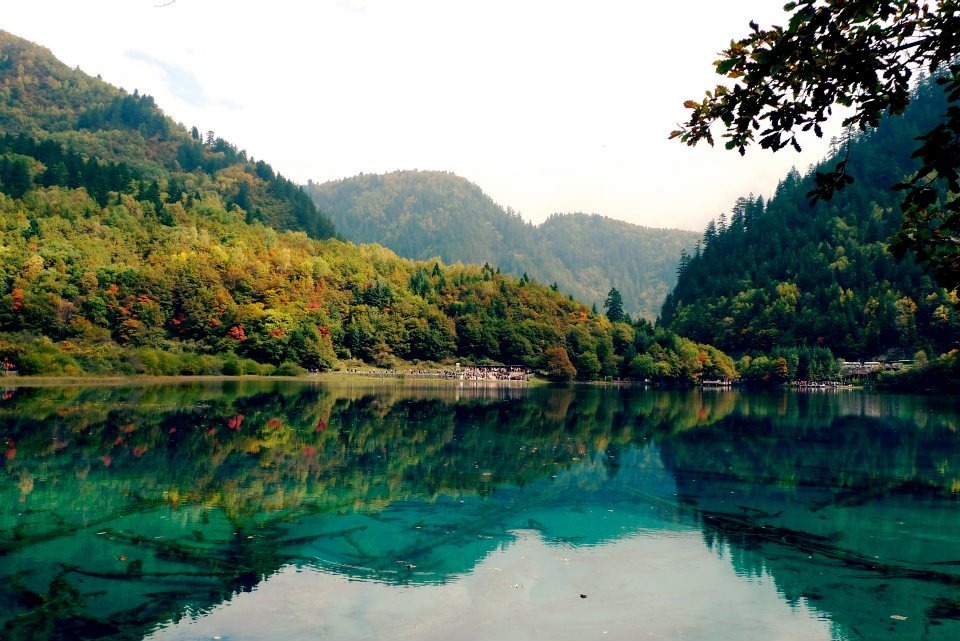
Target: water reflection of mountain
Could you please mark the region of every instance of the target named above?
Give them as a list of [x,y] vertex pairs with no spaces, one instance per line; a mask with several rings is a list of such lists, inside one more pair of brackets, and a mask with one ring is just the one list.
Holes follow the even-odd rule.
[[[897,573],[929,571],[929,563],[952,560],[938,555],[891,556],[876,570],[850,562],[890,550],[876,535],[888,524],[889,507],[914,508],[927,526],[891,531],[904,550],[929,548],[930,514],[941,514],[940,552],[957,539],[951,510],[960,455],[955,437],[956,413],[944,408],[932,413],[922,400],[840,395],[661,394],[618,388],[534,389],[521,393],[444,386],[409,388],[390,384],[339,386],[247,382],[222,385],[164,386],[131,389],[13,389],[0,402],[0,434],[6,445],[0,497],[0,613],[10,638],[127,638],[138,638],[157,622],[201,610],[252,586],[286,564],[305,564],[366,579],[410,584],[441,582],[470,568],[519,529],[535,529],[549,540],[591,546],[651,527],[702,527],[707,544],[727,546],[742,572],[770,571],[788,599],[806,599],[849,629],[860,625],[862,587],[853,574],[887,575],[887,595],[910,592]],[[917,609],[950,607],[938,588],[914,591]],[[824,580],[806,576],[812,550]],[[919,574],[908,581],[934,586],[941,584]],[[947,577],[958,567],[940,564],[938,572]]]
[[894,632],[902,638],[953,639],[960,637],[960,567],[958,479],[960,447],[955,413],[920,412],[919,399],[887,399],[887,403],[866,404],[867,412],[826,414],[817,421],[754,420],[735,413],[706,430],[689,431],[661,442],[663,461],[676,480],[680,500],[691,507],[710,547],[730,550],[736,570],[746,575],[769,573],[790,602],[804,601],[830,616],[843,638],[866,639],[887,638]]
[[[8,389],[0,406],[4,453],[0,522],[0,620],[9,638],[137,638],[154,623],[214,604],[238,590],[246,590],[287,562],[323,562],[342,569],[355,564],[352,557],[316,553],[323,541],[345,542],[354,550],[366,530],[377,540],[394,513],[413,514],[412,507],[462,501],[474,511],[460,531],[478,527],[488,506],[508,504],[511,492],[535,503],[534,484],[581,464],[602,446],[614,450],[631,441],[630,420],[622,420],[619,434],[612,434],[598,395],[546,390],[522,401],[502,400],[488,389],[370,387],[327,388],[315,385],[244,382],[239,384],[120,388]],[[471,556],[446,559],[433,577],[469,569],[476,556],[508,535],[493,524]],[[365,522],[354,534],[331,536],[352,519]],[[428,541],[438,530],[429,526],[418,530]]]

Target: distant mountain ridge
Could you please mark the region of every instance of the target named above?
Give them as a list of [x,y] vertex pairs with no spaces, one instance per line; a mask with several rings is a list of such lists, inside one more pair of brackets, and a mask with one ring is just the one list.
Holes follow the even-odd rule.
[[543,283],[556,283],[561,291],[600,308],[611,287],[620,290],[627,313],[652,320],[675,281],[681,250],[691,251],[699,235],[689,231],[646,228],[594,214],[555,214],[539,225],[531,225],[510,209],[499,206],[476,185],[452,173],[433,171],[399,171],[386,174],[366,174],[321,184],[310,182],[305,188],[321,211],[333,221],[342,237],[356,243],[379,243],[410,259],[427,260],[438,256],[443,262],[488,263],[516,276],[526,275]]

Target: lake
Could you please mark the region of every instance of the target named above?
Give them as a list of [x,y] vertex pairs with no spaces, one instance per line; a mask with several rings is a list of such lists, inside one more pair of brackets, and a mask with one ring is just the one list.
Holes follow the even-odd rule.
[[0,639],[127,640],[478,639],[849,640],[960,639],[960,408],[954,399],[872,395],[857,391],[825,392],[654,391],[628,387],[488,386],[484,384],[325,379],[293,382],[248,380],[121,386],[5,387],[0,402],[0,447],[5,447],[0,489]]

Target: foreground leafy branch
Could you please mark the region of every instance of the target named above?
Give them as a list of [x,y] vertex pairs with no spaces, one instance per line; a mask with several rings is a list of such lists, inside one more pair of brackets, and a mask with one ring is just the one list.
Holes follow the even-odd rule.
[[[798,134],[811,131],[818,137],[823,135],[822,125],[834,115],[834,106],[839,105],[849,111],[842,124],[863,130],[876,126],[884,116],[902,114],[910,100],[913,80],[918,73],[942,74],[938,81],[947,93],[948,105],[943,122],[919,138],[921,143],[914,155],[922,163],[918,172],[895,188],[903,191],[904,225],[893,240],[892,249],[898,256],[912,250],[939,282],[950,290],[960,285],[960,180],[960,65],[955,62],[960,51],[960,3],[950,0],[931,5],[905,0],[800,0],[783,6],[791,14],[787,25],[763,29],[752,21],[750,35],[731,43],[714,64],[717,72],[733,82],[708,91],[702,101],[687,100],[691,118],[670,136],[692,146],[702,141],[714,145],[714,125],[722,126],[725,148],[744,154],[748,145],[758,142],[762,148],[777,151],[788,146],[801,150]],[[854,181],[842,160],[829,170],[818,174],[812,199],[827,198]]]

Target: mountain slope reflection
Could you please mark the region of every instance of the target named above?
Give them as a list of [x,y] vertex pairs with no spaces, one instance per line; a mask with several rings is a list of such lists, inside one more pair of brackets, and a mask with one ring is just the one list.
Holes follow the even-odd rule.
[[679,500],[693,508],[707,545],[731,550],[735,569],[746,576],[769,573],[790,603],[805,602],[828,614],[848,638],[905,638],[950,639],[960,635],[958,588],[960,581],[960,523],[956,476],[959,460],[956,414],[926,415],[922,429],[909,413],[826,417],[820,422],[752,421],[733,414],[708,430],[691,431],[662,443],[662,459],[677,481]]
[[555,478],[539,481],[523,487],[502,486],[484,496],[440,497],[432,501],[404,501],[393,503],[374,513],[363,511],[334,516],[318,515],[302,518],[288,530],[293,542],[286,549],[297,562],[362,579],[405,584],[442,583],[470,571],[491,552],[509,545],[515,538],[514,531],[534,531],[549,544],[572,546],[593,546],[647,529],[691,529],[688,518],[682,517],[672,498],[676,490],[672,479],[656,462],[655,447],[643,450],[632,448],[625,453],[620,473],[610,479],[608,469],[598,462],[583,462],[574,470],[561,471]]
[[[670,608],[735,589],[731,580],[773,584],[785,603],[809,617],[830,616],[832,638],[957,638],[958,624],[960,441],[956,408],[925,399],[854,394],[784,395],[665,393],[623,388],[539,388],[499,391],[382,383],[341,385],[245,381],[238,383],[130,388],[9,389],[0,405],[0,435],[6,444],[0,488],[0,622],[8,639],[133,639],[187,616],[189,620],[264,588],[263,579],[291,572],[402,589],[435,590],[478,582],[477,572],[495,558],[523,564],[516,554],[533,540],[608,568],[619,567],[609,555],[628,541],[703,539],[700,549],[733,569],[708,595],[693,576],[673,578],[679,596]],[[629,557],[619,561],[625,571],[593,580],[593,589],[651,590],[629,571],[636,561]],[[679,547],[658,580],[689,562],[689,547]],[[761,638],[743,634],[748,620],[765,629],[755,616],[729,623],[729,638]],[[657,614],[680,625],[681,612]]]

